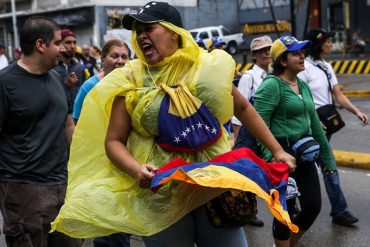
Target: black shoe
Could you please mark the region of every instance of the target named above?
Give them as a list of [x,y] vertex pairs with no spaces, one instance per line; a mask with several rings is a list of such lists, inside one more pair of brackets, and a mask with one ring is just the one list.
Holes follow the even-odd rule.
[[359,219],[353,216],[349,211],[345,211],[345,212],[339,215],[335,216],[332,217],[332,223],[337,224],[343,226],[350,226],[359,221]]
[[256,216],[255,216],[251,218],[248,223],[250,225],[260,227],[264,226],[264,222]]

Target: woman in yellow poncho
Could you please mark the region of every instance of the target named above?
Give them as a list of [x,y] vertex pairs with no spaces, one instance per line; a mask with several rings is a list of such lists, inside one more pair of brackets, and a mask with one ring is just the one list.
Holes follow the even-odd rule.
[[116,232],[125,232],[149,237],[144,237],[147,246],[194,246],[194,241],[199,246],[247,246],[242,228],[226,229],[212,227],[208,221],[203,205],[224,190],[202,188],[183,183],[169,183],[155,193],[148,189],[155,170],[178,156],[189,162],[204,162],[230,150],[227,131],[223,130],[221,136],[213,143],[196,152],[174,152],[163,149],[154,141],[158,133],[158,113],[165,92],[170,91],[172,86],[180,84],[193,95],[202,101],[221,125],[229,120],[234,113],[248,129],[270,149],[276,161],[286,162],[293,171],[295,165],[294,158],[283,151],[259,116],[232,84],[235,67],[233,59],[225,51],[218,50],[208,53],[197,46],[190,33],[182,28],[181,17],[175,8],[165,2],[150,2],[137,14],[131,14],[124,17],[123,24],[125,28],[133,30],[132,43],[138,58],[126,64],[124,68],[115,70],[105,77],[89,94],[85,100],[80,119],[74,135],[69,166],[69,182],[65,204],[57,218],[52,225],[54,229],[75,237],[85,238],[106,235]]

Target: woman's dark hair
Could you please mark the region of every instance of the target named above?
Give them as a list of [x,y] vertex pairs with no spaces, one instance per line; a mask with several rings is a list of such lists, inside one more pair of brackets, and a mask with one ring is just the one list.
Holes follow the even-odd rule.
[[32,54],[37,40],[40,39],[45,42],[48,47],[50,43],[54,38],[54,32],[60,30],[60,29],[55,22],[48,18],[40,16],[36,16],[27,19],[23,25],[20,34],[20,46],[25,56]]
[[128,50],[128,57],[131,58],[131,51],[128,46],[124,41],[117,39],[114,39],[107,41],[104,45],[102,49],[102,54],[101,52],[102,58],[104,58],[108,55],[110,51],[113,46],[124,47]]
[[325,39],[318,42],[313,42],[311,46],[310,45],[306,51],[305,56],[310,56],[315,60],[317,60],[321,58],[321,54],[323,51],[322,47],[324,43],[325,43],[327,39]]
[[283,60],[287,60],[288,51],[284,51],[277,59],[275,59],[272,66],[273,70],[272,74],[278,76],[282,74],[285,71],[286,67],[281,64],[282,59]]

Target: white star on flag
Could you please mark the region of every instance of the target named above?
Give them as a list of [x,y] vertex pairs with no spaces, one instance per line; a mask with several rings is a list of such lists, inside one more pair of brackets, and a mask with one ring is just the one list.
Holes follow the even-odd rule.
[[184,137],[188,136],[187,135],[187,134],[184,130],[184,133],[183,131],[181,135]]
[[212,130],[213,135],[214,133],[215,135],[217,131],[214,127]]
[[150,8],[152,6],[150,5],[146,5],[145,8]]
[[191,132],[190,128],[188,126],[185,131],[188,133]]
[[175,137],[175,138],[174,142],[179,143],[180,142],[180,138],[179,137]]
[[209,131],[210,127],[209,128],[206,124],[205,126],[206,130]]
[[194,125],[191,125],[192,129],[195,130],[195,129]]
[[198,127],[198,129],[203,127],[202,126],[202,125],[199,121],[198,124],[196,124]]
[[154,7],[157,3],[158,2],[153,2],[152,4]]

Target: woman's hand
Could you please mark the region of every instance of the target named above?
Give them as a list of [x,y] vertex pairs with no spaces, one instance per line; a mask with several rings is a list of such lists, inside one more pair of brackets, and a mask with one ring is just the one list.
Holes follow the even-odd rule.
[[144,165],[140,165],[139,169],[136,172],[134,176],[134,178],[139,186],[142,188],[150,188],[152,178],[154,177],[156,168],[152,165],[148,164],[142,164]]
[[108,128],[105,142],[106,152],[108,157],[117,168],[130,175],[137,183],[141,188],[150,188],[152,178],[154,177],[156,168],[152,165],[146,164],[142,164],[137,161],[126,147],[131,130],[131,119],[127,111],[124,97],[117,96],[114,100],[112,108],[112,111]]
[[365,114],[359,111],[356,113],[356,116],[365,124],[363,125],[367,125],[368,123],[368,116]]
[[291,173],[294,172],[294,171],[296,167],[296,161],[294,157],[284,151],[279,151],[273,155],[273,158],[274,162],[282,162],[288,165],[290,174]]

